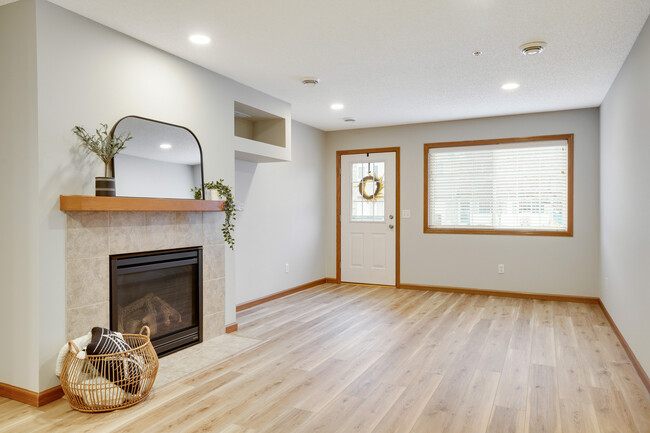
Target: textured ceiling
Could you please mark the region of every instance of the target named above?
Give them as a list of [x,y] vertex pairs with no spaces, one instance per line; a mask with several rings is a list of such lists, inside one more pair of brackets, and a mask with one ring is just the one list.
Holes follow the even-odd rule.
[[[325,130],[331,130],[513,114],[599,106],[650,13],[650,0],[456,0],[450,1],[428,0],[239,0],[235,1],[213,0],[174,1],[167,0],[50,0],[54,3],[157,47],[291,103],[294,119]],[[541,55],[524,57],[517,49],[523,42],[546,40],[548,48]],[[189,33],[205,33],[213,39],[209,46],[197,47],[186,41]],[[320,77],[321,85],[307,89],[299,81],[304,76]],[[500,85],[510,81],[520,82],[521,87],[514,91],[501,90]],[[346,104],[342,111],[333,111],[328,107],[335,102]],[[349,115],[358,119],[351,125],[341,120]],[[471,55],[477,49],[484,53],[478,57]]]

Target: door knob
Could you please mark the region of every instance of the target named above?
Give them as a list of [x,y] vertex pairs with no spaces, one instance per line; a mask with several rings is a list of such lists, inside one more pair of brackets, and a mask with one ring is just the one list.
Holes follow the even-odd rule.
[[391,223],[389,226],[389,229],[393,229],[394,227],[393,223],[392,225]]
[[389,219],[393,219],[395,217],[393,215],[389,215]]

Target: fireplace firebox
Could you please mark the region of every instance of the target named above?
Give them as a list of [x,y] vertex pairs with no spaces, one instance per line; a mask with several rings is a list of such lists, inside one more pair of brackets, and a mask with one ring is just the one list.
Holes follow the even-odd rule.
[[125,333],[138,333],[143,325],[147,325],[151,331],[151,341],[159,357],[168,354],[202,341],[202,247],[116,255],[110,256],[110,328]]

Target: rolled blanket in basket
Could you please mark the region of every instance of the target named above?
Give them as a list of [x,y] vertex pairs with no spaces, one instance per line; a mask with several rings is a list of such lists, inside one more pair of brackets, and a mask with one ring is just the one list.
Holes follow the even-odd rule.
[[132,349],[120,335],[106,328],[94,327],[92,330],[92,341],[87,347],[87,351],[88,355],[104,355],[117,354],[113,357],[108,356],[100,358],[90,357],[90,361],[103,377],[107,379],[127,392],[131,394],[138,394],[140,387],[140,376],[142,373],[142,360],[139,360],[130,353],[124,354],[120,352],[128,352]]
[[123,389],[117,386],[110,381],[103,377],[97,375],[97,377],[84,381],[79,384],[80,395],[83,399],[85,404],[96,409],[106,408],[118,406],[126,400],[127,394]]
[[[62,346],[59,352],[57,359],[55,371],[56,376],[60,377],[64,361],[69,349],[68,342]],[[77,338],[71,341],[79,348],[81,354],[84,351],[86,347],[91,341],[92,337],[92,333],[90,332],[83,336]]]

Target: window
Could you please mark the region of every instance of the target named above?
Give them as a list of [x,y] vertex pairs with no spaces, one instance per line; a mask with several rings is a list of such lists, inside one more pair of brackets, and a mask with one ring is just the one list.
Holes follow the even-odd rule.
[[429,233],[514,234],[572,236],[573,228],[572,214],[573,154],[573,134],[563,135],[478,141],[425,144],[425,178],[424,231]]
[[383,192],[384,182],[384,162],[373,162],[369,163],[361,162],[351,164],[352,175],[351,211],[351,221],[356,222],[384,222],[384,196]]

